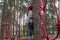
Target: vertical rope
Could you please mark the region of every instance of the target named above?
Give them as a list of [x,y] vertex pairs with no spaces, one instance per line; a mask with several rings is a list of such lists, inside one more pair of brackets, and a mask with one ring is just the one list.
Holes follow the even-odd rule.
[[55,5],[55,1],[53,0],[52,1],[52,2],[54,9],[55,12],[57,17],[57,21],[59,21],[59,17],[57,9]]

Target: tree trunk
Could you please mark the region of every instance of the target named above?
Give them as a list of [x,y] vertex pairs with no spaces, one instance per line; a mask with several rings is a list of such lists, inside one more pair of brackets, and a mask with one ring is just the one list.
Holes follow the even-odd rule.
[[[13,25],[11,23],[12,23],[12,20],[11,21],[12,17],[14,14],[13,14],[13,11],[12,9],[14,5],[13,3],[15,1],[11,2],[10,8],[8,12],[8,0],[4,0],[3,13],[2,13],[2,20],[1,20],[1,40],[5,40],[6,39],[7,40],[7,39],[11,39],[12,34],[11,34],[12,32],[11,32],[11,26]],[[7,22],[8,22],[8,25]],[[3,23],[5,23],[3,24]],[[6,38],[8,38],[6,39]]]
[[59,4],[58,2],[58,8],[59,10],[58,9],[59,13],[59,17],[60,15],[60,0],[58,0]]
[[34,40],[43,40],[43,39],[40,35],[40,30],[39,32],[40,28],[40,25],[38,13],[39,13],[38,8],[38,0],[33,0],[32,4],[33,8],[33,15],[34,27]]
[[[2,21],[1,26],[1,40],[5,40],[6,32],[6,17],[8,6],[8,0],[4,0],[3,12],[2,13],[2,18],[1,23]],[[4,24],[3,25],[3,23],[4,23]]]

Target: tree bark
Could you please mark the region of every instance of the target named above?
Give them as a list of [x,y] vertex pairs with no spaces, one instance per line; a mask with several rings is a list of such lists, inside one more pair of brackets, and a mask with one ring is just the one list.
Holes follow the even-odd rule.
[[[4,4],[3,8],[2,12],[3,10],[2,14],[2,18],[1,23],[2,21],[1,26],[1,40],[5,40],[6,32],[6,17],[8,6],[8,0],[4,0]],[[4,23],[4,24],[3,25],[3,23]]]
[[[12,36],[11,27],[13,25],[11,23],[12,23],[12,16],[15,15],[13,13],[14,10],[11,9],[13,8],[14,4],[13,4],[14,1],[13,2],[12,1],[10,7],[9,11],[8,11],[8,0],[4,0],[4,6],[3,6],[3,10],[2,10],[3,12],[2,12],[2,20],[1,20],[1,40],[5,40],[5,39],[7,40],[7,39],[11,39]],[[7,24],[8,21],[8,24]],[[6,38],[8,38],[6,39]],[[4,23],[4,24],[3,23]]]
[[40,30],[39,32],[40,28],[40,23],[38,13],[39,13],[38,6],[38,0],[34,0],[32,1],[33,11],[33,16],[34,28],[34,40],[43,40],[43,39],[40,35]]

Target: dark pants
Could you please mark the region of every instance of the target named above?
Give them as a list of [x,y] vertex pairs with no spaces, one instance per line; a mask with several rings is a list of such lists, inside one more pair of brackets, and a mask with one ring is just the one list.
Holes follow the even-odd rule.
[[29,31],[31,32],[29,32],[31,37],[33,34],[33,30],[30,29]]
[[29,26],[28,24],[29,28],[29,32],[30,36],[32,36],[34,32],[34,29],[33,24],[32,22]]

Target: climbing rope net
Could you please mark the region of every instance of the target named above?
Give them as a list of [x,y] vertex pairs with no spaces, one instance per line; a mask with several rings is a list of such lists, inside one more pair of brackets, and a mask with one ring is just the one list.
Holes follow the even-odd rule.
[[[41,36],[47,40],[55,40],[58,36],[60,32],[60,21],[57,9],[55,4],[55,0],[51,0],[52,2],[52,6],[53,4],[54,11],[56,14],[57,18],[57,22],[55,23],[56,25],[57,30],[57,34],[55,38],[51,38],[48,34],[46,26],[47,28],[48,24],[46,24],[46,15],[47,17],[46,13],[47,9],[46,11],[46,5],[48,0],[38,0],[39,13],[38,14],[40,18],[41,23],[40,26],[40,30]],[[42,17],[42,15],[43,15],[43,16]]]

